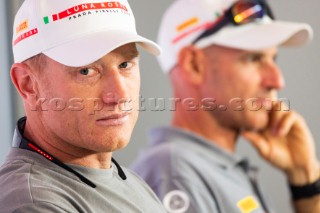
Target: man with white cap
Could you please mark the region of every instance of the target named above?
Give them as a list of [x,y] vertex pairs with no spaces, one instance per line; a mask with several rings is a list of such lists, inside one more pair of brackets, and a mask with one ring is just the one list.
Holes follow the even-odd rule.
[[1,191],[0,200],[1,212],[7,213],[12,212],[55,212],[81,212],[85,213],[126,212],[165,212],[161,203],[146,183],[129,170],[122,168],[112,157],[112,152],[125,147],[128,143],[138,115],[137,102],[132,99],[139,96],[140,81],[139,66],[139,54],[136,48],[136,43],[152,54],[160,54],[160,49],[156,44],[138,35],[136,31],[134,17],[127,0],[108,1],[104,0],[66,0],[62,1],[42,0],[25,0],[15,17],[13,41],[14,63],[11,70],[12,81],[23,100],[26,116],[18,121],[13,140],[13,147],[0,169],[0,183]]
[[235,152],[238,137],[242,135],[250,141],[264,159],[284,172],[288,178],[296,212],[320,212],[319,163],[315,153],[314,142],[307,126],[301,117],[295,112],[287,110],[283,103],[276,100],[276,92],[284,87],[284,80],[275,60],[279,46],[297,46],[308,42],[312,37],[312,29],[306,24],[276,21],[265,0],[176,0],[167,10],[163,17],[158,36],[159,43],[163,49],[163,53],[159,58],[160,65],[172,82],[175,108],[171,127],[153,129],[150,134],[151,142],[149,146],[133,166],[134,170],[145,179],[163,202],[168,212],[230,213],[241,212],[260,213],[273,211],[256,180],[256,169],[245,159],[239,156]]

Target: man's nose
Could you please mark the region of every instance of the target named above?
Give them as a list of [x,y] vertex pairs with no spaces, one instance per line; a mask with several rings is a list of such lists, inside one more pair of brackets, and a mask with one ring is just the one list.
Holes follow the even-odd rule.
[[285,81],[281,71],[277,64],[274,62],[270,62],[264,67],[263,74],[263,86],[269,89],[272,89],[279,90],[285,87]]
[[104,77],[106,78],[104,88],[103,96],[102,98],[104,103],[108,105],[108,106],[112,106],[117,105],[124,101],[128,98],[128,93],[126,85],[125,80],[118,71],[113,71],[113,72]]

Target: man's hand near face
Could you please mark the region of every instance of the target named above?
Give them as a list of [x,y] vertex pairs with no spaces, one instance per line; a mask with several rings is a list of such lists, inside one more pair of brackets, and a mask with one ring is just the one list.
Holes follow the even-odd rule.
[[[320,173],[319,163],[315,153],[314,140],[307,125],[302,117],[297,113],[293,111],[284,111],[281,107],[281,102],[276,102],[269,114],[270,118],[267,128],[258,132],[250,131],[243,131],[242,136],[248,140],[257,150],[262,157],[267,161],[284,172],[287,176],[289,183],[293,185],[301,186],[312,183],[319,179]],[[320,196],[315,196],[310,199],[303,199],[295,202],[297,212],[306,212],[310,213],[319,211],[320,206],[316,208],[316,200],[320,199]]]

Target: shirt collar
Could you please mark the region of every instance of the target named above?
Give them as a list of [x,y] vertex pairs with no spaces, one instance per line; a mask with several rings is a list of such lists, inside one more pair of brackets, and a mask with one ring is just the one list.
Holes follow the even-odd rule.
[[13,139],[12,143],[12,147],[19,148],[21,142],[24,129],[26,121],[26,117],[24,117],[20,118],[17,122],[16,127],[14,131]]
[[239,166],[246,170],[251,169],[248,159],[240,156],[235,153],[231,153],[224,150],[212,141],[209,140],[195,133],[181,128],[173,127],[159,127],[151,129],[149,133],[150,143],[151,146],[156,146],[165,142],[172,142],[179,141],[183,140],[186,146],[195,146],[199,147],[200,146],[204,149],[208,149],[217,156],[218,163],[227,168],[231,167],[233,168]]
[[[20,148],[35,152],[44,157],[50,161],[63,168],[74,174],[84,182],[94,188],[97,187],[92,182],[82,175],[73,169],[57,159],[53,157],[49,154],[41,149],[37,147],[35,147],[31,149],[27,146],[35,146],[32,142],[23,136],[27,117],[23,117],[18,120],[15,131],[14,133],[12,146],[15,148]],[[116,167],[118,171],[119,176],[124,180],[128,179],[127,178],[124,172],[119,164],[112,158],[112,162]]]

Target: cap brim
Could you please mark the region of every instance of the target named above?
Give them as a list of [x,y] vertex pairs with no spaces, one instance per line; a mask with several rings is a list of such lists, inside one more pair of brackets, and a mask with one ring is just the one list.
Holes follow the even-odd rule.
[[82,37],[50,49],[42,52],[47,56],[58,62],[67,66],[78,67],[87,65],[92,63],[103,57],[103,56],[117,48],[126,44],[133,43],[137,43],[144,49],[148,52],[155,55],[159,55],[161,51],[160,47],[155,43],[143,37],[138,35],[131,32],[120,30],[108,30],[97,33],[94,33],[89,35],[85,35]]
[[256,51],[279,46],[297,46],[305,44],[312,40],[313,36],[313,32],[311,27],[307,24],[302,23],[298,23],[279,21],[273,21],[266,23],[258,23],[246,24],[242,26],[228,26],[224,28],[217,33],[209,37],[199,41],[197,44],[198,47],[203,48],[213,44],[239,49]]

